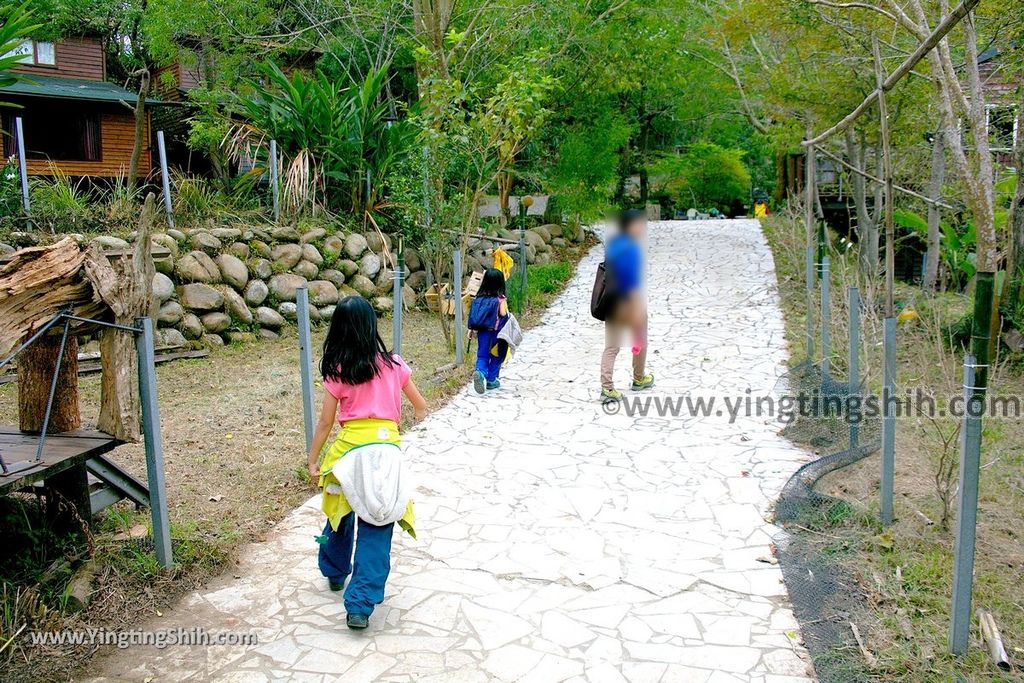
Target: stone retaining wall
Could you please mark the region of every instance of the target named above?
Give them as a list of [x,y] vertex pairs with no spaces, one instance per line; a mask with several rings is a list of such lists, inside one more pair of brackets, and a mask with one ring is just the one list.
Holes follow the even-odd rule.
[[[275,337],[297,318],[296,290],[305,285],[309,290],[313,323],[330,317],[339,298],[357,293],[368,299],[381,314],[394,308],[391,264],[397,261],[389,237],[375,233],[329,233],[321,227],[302,234],[290,227],[272,228],[241,226],[171,230],[152,236],[153,243],[168,250],[171,255],[157,259],[153,290],[157,305],[158,346],[176,346],[198,341],[213,347],[234,340]],[[554,249],[583,239],[583,232],[549,224],[526,231],[528,263],[549,263]],[[407,278],[402,297],[405,307],[414,307],[426,287],[425,261],[415,249],[405,248]],[[473,238],[463,262],[467,273],[490,265],[489,251],[501,245],[493,240]],[[94,238],[109,249],[128,248],[130,240],[106,236]],[[519,239],[515,231],[500,231],[503,238]],[[515,259],[516,245],[504,245]],[[13,248],[0,244],[0,254]]]

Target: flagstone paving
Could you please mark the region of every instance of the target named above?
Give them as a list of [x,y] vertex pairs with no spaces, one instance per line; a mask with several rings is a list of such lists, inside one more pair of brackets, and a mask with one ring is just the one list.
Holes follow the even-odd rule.
[[[346,629],[340,595],[331,593],[317,571],[315,537],[322,523],[315,498],[282,521],[268,539],[245,549],[235,570],[182,600],[176,609],[142,627],[147,629],[190,628],[257,633],[260,644],[122,650],[94,661],[92,680],[217,681],[574,682],[797,683],[814,679],[771,547],[778,529],[765,520],[784,481],[808,456],[782,438],[773,417],[740,415],[731,422],[721,400],[772,395],[786,355],[771,254],[755,220],[651,223],[649,245],[650,369],[658,377],[651,398],[717,397],[709,416],[607,413],[596,399],[603,328],[589,316],[589,289],[601,249],[586,256],[569,287],[506,368],[501,389],[481,399],[466,390],[408,435],[405,443],[417,481],[418,541],[396,532],[388,596],[362,634]],[[628,383],[629,351],[622,351],[618,381]]]

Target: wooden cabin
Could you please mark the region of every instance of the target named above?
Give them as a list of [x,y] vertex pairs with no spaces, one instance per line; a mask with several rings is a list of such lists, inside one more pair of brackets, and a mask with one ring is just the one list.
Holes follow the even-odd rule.
[[[7,159],[16,154],[14,117],[22,117],[28,173],[35,175],[53,175],[56,170],[74,177],[115,177],[127,173],[135,138],[135,118],[132,110],[138,95],[107,81],[104,45],[100,39],[89,37],[75,37],[53,42],[25,39],[17,49],[23,56],[22,62],[11,70],[28,77],[0,90],[0,101],[18,105],[2,108],[4,154]],[[148,106],[138,175],[145,177],[152,169],[152,147]],[[160,104],[158,100],[148,100],[146,104]]]
[[[986,107],[986,123],[989,139],[990,147],[998,162],[1007,165],[1012,165],[1013,161],[1012,151],[1018,136],[1024,132],[1017,130],[1017,91],[1020,84],[1020,76],[1008,65],[1013,61],[1005,58],[1006,54],[995,47],[991,47],[979,55],[979,70],[985,91]],[[1016,46],[1013,50],[1022,50]]]

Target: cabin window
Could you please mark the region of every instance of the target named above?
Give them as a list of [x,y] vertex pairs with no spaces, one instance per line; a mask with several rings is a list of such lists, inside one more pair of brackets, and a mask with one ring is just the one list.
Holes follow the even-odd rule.
[[2,56],[6,57],[15,56],[20,56],[19,63],[33,64],[35,62],[34,55],[34,48],[32,40],[24,40]]
[[[48,102],[44,105],[30,104],[14,113],[6,114],[5,129],[14,132],[14,116],[21,116],[25,140],[26,158],[56,161],[97,161],[101,159],[100,133],[100,114],[83,107],[81,103]],[[16,154],[16,142],[10,137],[5,137],[5,152],[8,157]]]
[[50,41],[38,41],[26,39],[7,52],[4,56],[20,56],[19,63],[52,66],[56,65],[56,55],[55,44]]
[[46,41],[37,41],[35,44],[35,56],[36,64],[52,66],[56,65],[56,58],[55,43]]
[[1016,106],[989,105],[986,112],[987,116],[987,126],[991,151],[1012,151],[1018,132],[1016,128]]

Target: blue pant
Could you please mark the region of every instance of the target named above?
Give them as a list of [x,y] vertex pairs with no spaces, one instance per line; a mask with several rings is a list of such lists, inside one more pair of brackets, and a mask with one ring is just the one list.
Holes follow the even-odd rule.
[[500,343],[497,357],[490,352],[497,340],[498,331],[477,331],[477,354],[476,369],[483,374],[488,382],[492,382],[498,379],[501,367],[507,353],[507,345],[504,341]]
[[[358,539],[354,538],[356,516],[353,512],[341,519],[337,533],[332,530],[328,521],[323,532],[327,540],[319,546],[319,569],[331,583],[341,584],[350,573],[351,577],[344,594],[344,603],[347,612],[353,614],[371,615],[376,604],[383,602],[386,581],[390,571],[390,558],[393,524],[382,527],[374,526],[358,519]],[[355,549],[353,568],[353,545]]]

